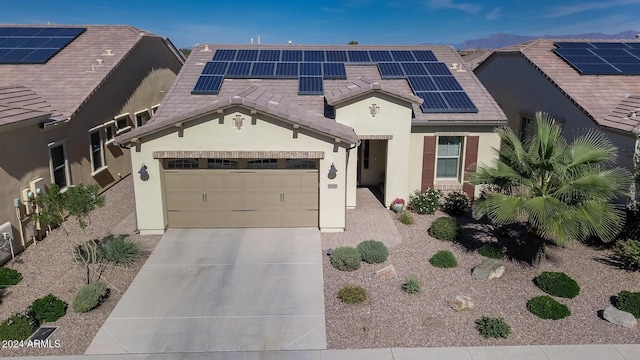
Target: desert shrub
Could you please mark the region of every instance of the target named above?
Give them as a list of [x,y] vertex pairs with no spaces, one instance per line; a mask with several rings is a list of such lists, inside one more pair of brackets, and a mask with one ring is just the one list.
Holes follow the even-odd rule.
[[38,299],[34,300],[29,309],[33,314],[36,319],[40,322],[53,322],[57,320],[61,317],[65,315],[68,305],[63,301],[58,298],[52,294],[48,294],[48,295]]
[[366,292],[364,288],[357,286],[347,285],[340,289],[338,293],[337,298],[346,303],[351,304],[359,303],[365,301],[367,297]]
[[619,239],[635,239],[640,240],[640,207],[636,206],[630,206],[625,209],[626,217],[623,229],[621,231],[618,236]]
[[353,271],[359,269],[361,265],[362,258],[360,253],[357,248],[345,246],[336,248],[332,253],[330,257],[330,261],[333,267],[339,270],[344,271]]
[[0,267],[0,288],[12,286],[18,284],[23,278],[20,272],[16,270],[5,267]]
[[444,210],[449,214],[455,216],[463,214],[469,211],[470,207],[469,199],[467,195],[463,193],[457,191],[453,191],[446,195],[444,199],[443,206]]
[[529,311],[535,315],[543,319],[549,319],[556,320],[564,318],[571,314],[569,308],[565,305],[558,302],[550,296],[546,295],[541,295],[543,296],[538,296],[531,299],[527,302],[526,306]]
[[640,240],[632,239],[626,240],[618,240],[612,249],[611,259],[622,268],[629,270],[636,271],[640,270]]
[[72,306],[74,310],[79,313],[84,313],[89,311],[95,308],[99,305],[104,301],[108,295],[108,290],[105,284],[101,282],[97,282],[85,285],[78,291],[78,292],[74,298]]
[[446,250],[441,250],[432,256],[429,261],[433,266],[441,268],[452,268],[457,267],[458,263],[454,255],[450,251]]
[[37,329],[39,325],[37,320],[34,318],[32,313],[28,311],[21,311],[23,312],[16,313],[3,321],[0,325],[0,340],[24,340],[31,336]]
[[102,253],[101,248],[96,240],[90,240],[83,243],[75,245],[74,250],[74,254],[77,260],[84,263],[91,263],[98,262],[102,257]]
[[456,239],[459,233],[460,228],[455,219],[450,217],[441,217],[434,220],[431,226],[428,231],[431,236],[437,239],[447,241],[452,241]]
[[640,292],[621,291],[617,296],[615,300],[615,307],[623,311],[630,313],[636,317],[636,318],[640,318]]
[[418,277],[414,275],[410,275],[402,285],[402,290],[410,294],[415,294],[419,292],[420,292],[421,285],[420,281]]
[[483,316],[476,320],[476,328],[480,334],[485,338],[507,338],[510,333],[510,327],[502,317],[491,317]]
[[142,255],[141,244],[126,235],[110,235],[103,239],[100,245],[102,257],[107,261],[120,265],[128,266],[132,264]]
[[424,193],[420,193],[419,189],[410,195],[408,203],[409,207],[413,210],[421,214],[434,214],[438,208],[440,203],[440,199],[442,196],[442,191],[433,189],[429,189]]
[[478,249],[478,253],[483,256],[489,258],[498,259],[502,259],[503,257],[503,246],[497,243],[485,243]]
[[576,281],[564,273],[560,272],[543,272],[534,279],[534,283],[542,290],[547,293],[554,296],[572,299],[578,295],[580,291],[580,288]]
[[414,220],[412,213],[410,211],[404,210],[405,211],[401,211],[398,215],[399,221],[406,225],[413,224]]
[[389,255],[387,247],[382,242],[373,240],[369,240],[361,242],[357,245],[357,249],[360,253],[362,260],[370,264],[381,263],[385,261]]

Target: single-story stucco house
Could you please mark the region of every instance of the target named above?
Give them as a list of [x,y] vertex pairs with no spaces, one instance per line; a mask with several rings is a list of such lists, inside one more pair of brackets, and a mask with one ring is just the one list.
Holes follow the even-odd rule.
[[492,163],[500,141],[493,129],[507,124],[505,115],[473,73],[464,67],[458,53],[451,46],[376,46],[220,45],[204,44],[195,47],[157,113],[147,124],[115,138],[118,144],[130,148],[134,177],[137,225],[142,234],[162,233],[169,227],[317,227],[324,232],[344,231],[346,209],[356,208],[356,187],[371,186],[381,190],[386,206],[396,198],[407,198],[415,190],[431,188],[463,191],[474,197],[476,189],[466,181],[466,172],[474,170],[477,163]]

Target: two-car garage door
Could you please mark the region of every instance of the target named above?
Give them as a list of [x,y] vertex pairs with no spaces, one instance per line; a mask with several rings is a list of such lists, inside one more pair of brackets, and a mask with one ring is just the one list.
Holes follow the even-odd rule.
[[168,223],[169,227],[180,228],[258,227],[318,227],[318,170],[264,170],[234,170],[190,169],[188,170],[165,170],[165,189]]

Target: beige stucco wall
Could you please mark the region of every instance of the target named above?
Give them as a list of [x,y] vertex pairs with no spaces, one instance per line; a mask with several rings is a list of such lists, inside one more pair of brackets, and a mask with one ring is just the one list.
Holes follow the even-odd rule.
[[[384,170],[385,182],[384,203],[389,204],[397,197],[407,198],[408,194],[410,138],[412,109],[409,103],[379,92],[373,92],[360,97],[356,97],[335,106],[336,121],[352,127],[360,137],[375,136],[388,136],[392,138],[386,141],[386,158],[384,162],[374,159],[382,157],[383,146],[372,146],[370,154],[370,167],[374,166],[369,173],[363,173],[367,181],[374,181]],[[356,206],[357,168],[357,151],[350,151],[347,197],[347,206],[351,208]],[[379,110],[376,116],[372,116],[370,107],[375,104]],[[376,168],[377,164],[386,164],[383,170]],[[382,145],[382,141],[371,141],[371,144]]]
[[[150,177],[147,181],[142,181],[139,175],[134,173],[134,179],[138,228],[142,234],[162,234],[167,224],[162,180],[163,172],[161,161],[152,157],[153,151],[323,151],[325,157],[319,161],[319,210],[319,225],[322,232],[343,231],[345,226],[345,203],[346,163],[347,159],[345,147],[335,146],[333,138],[324,137],[302,129],[295,133],[292,126],[262,114],[252,115],[250,110],[243,107],[234,107],[224,111],[224,114],[212,114],[184,123],[181,137],[179,129],[173,128],[143,138],[138,150],[133,147],[131,153],[132,165],[135,173],[144,162]],[[240,131],[235,127],[233,119],[238,115],[244,118],[244,126]],[[336,178],[331,180],[326,176],[332,163],[338,171]],[[337,185],[337,189],[329,189],[329,184]]]

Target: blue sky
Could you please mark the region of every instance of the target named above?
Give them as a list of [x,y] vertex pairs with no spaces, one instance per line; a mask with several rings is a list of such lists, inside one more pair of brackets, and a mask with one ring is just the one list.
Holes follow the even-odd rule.
[[0,23],[43,24],[128,24],[168,37],[179,47],[190,47],[197,43],[246,43],[260,36],[263,44],[282,44],[290,40],[298,44],[344,44],[353,39],[363,44],[459,44],[466,40],[481,38],[500,32],[524,35],[558,35],[597,32],[612,34],[627,30],[640,31],[640,0],[578,1],[516,0],[510,1],[418,0],[401,0],[285,1],[281,0],[261,1],[220,1],[128,0],[84,1],[54,0],[0,0]]

